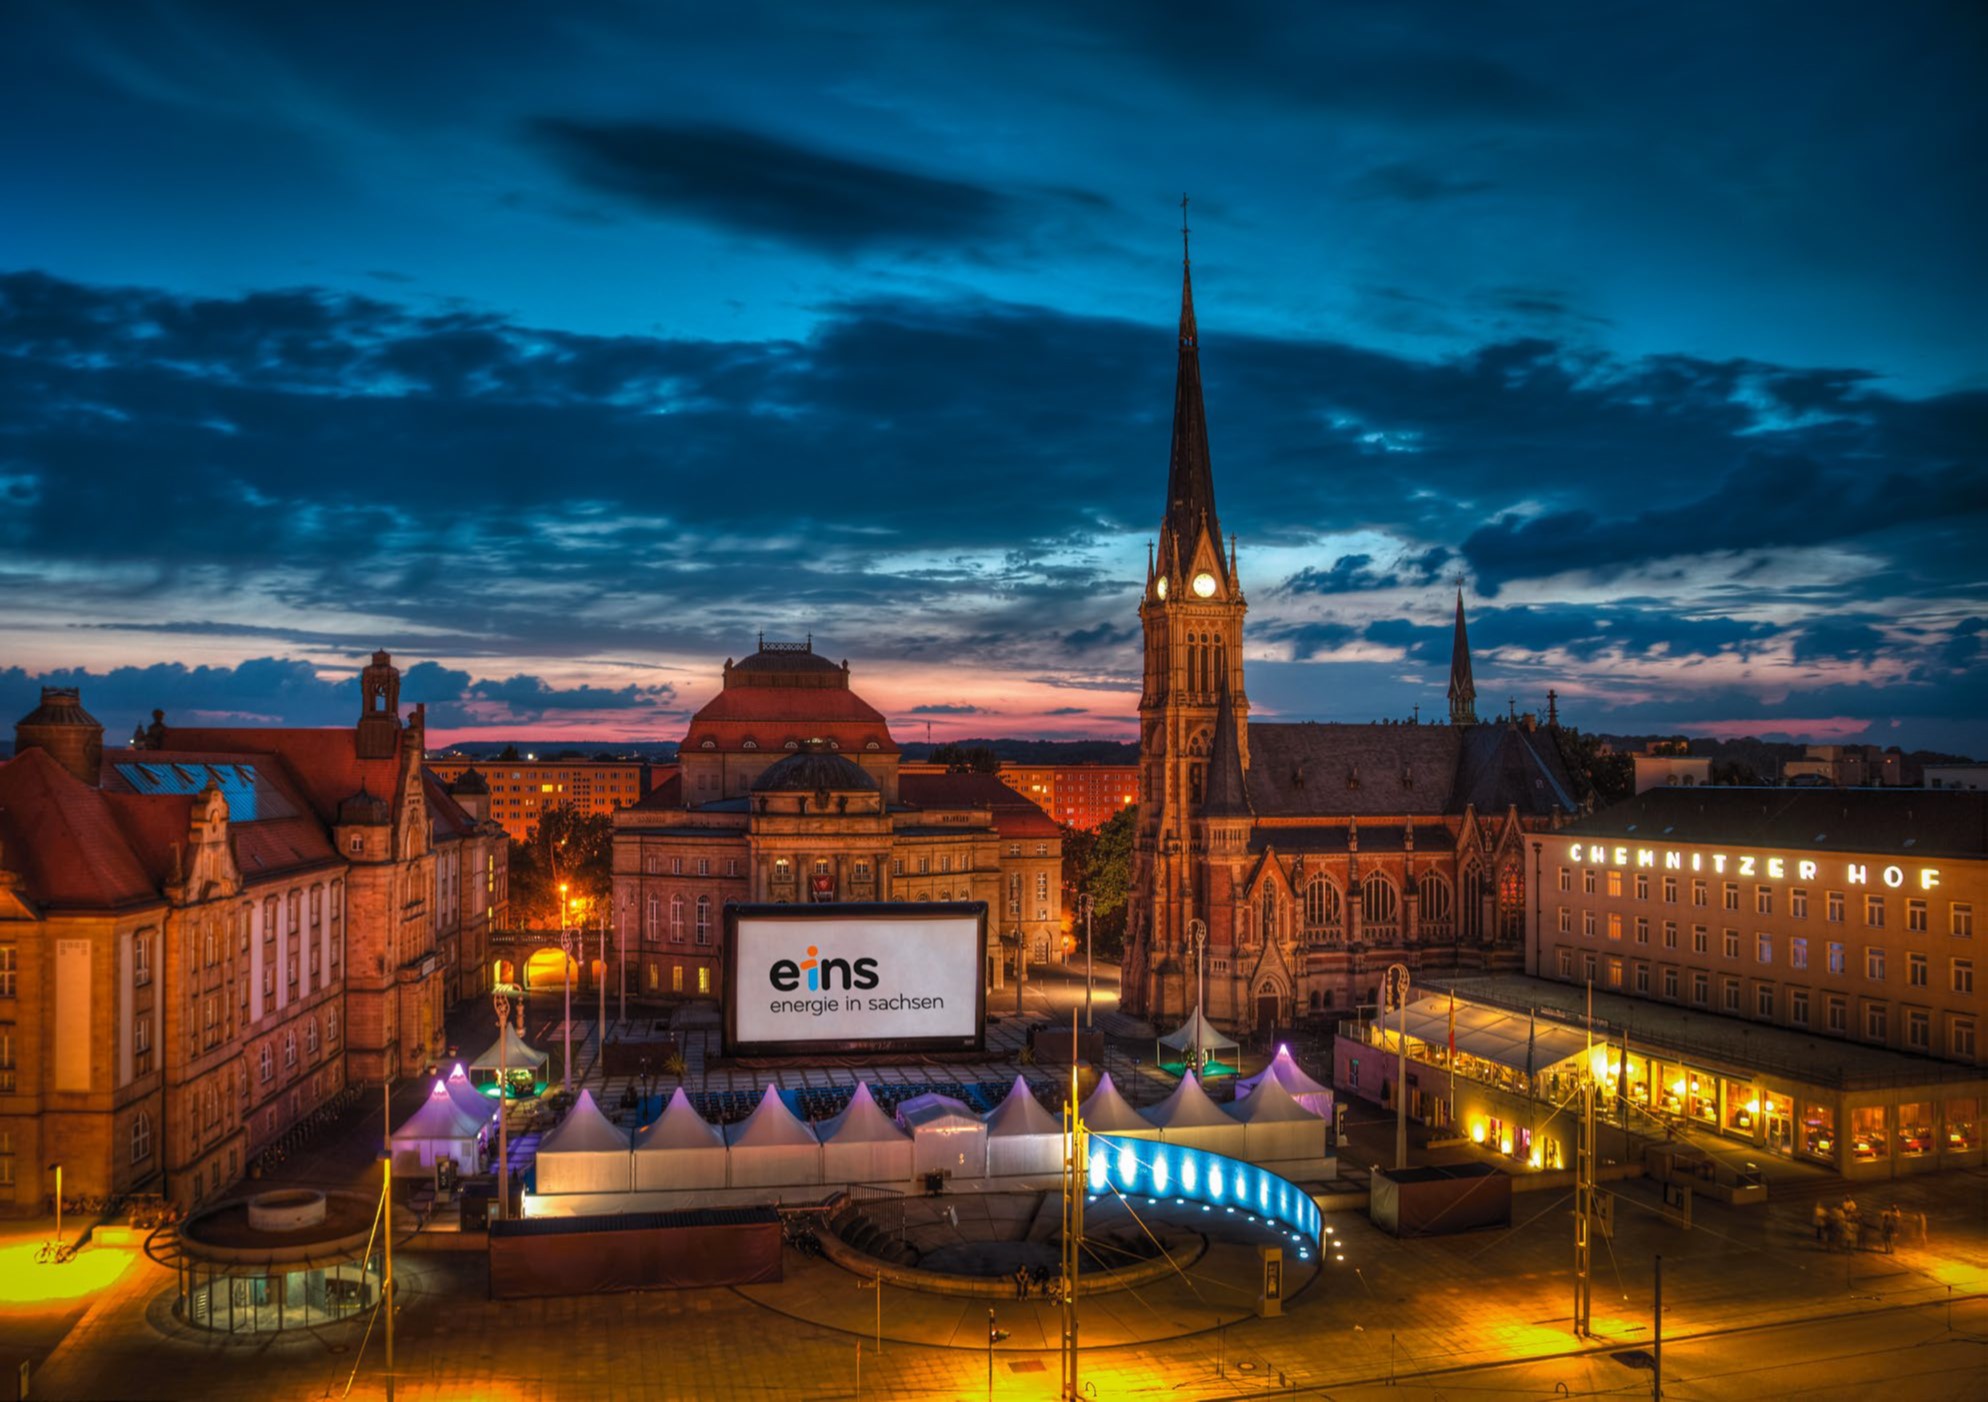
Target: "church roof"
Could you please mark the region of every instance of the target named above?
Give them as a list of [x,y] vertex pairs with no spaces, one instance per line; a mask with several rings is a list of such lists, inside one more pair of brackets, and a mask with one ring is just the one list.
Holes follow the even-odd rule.
[[[1479,813],[1502,812],[1515,805],[1523,816],[1542,816],[1578,806],[1551,730],[1530,731],[1509,721],[1474,725],[1259,723],[1250,724],[1251,765],[1247,777],[1248,798],[1258,817],[1457,815],[1473,804]],[[1272,834],[1270,839],[1283,849],[1284,840]]]

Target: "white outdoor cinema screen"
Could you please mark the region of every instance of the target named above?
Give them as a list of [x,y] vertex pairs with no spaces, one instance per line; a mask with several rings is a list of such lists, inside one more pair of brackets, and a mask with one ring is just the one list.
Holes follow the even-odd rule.
[[979,1050],[981,1045],[986,913],[980,904],[921,905],[739,906],[728,910],[730,971],[727,1043],[734,1052],[777,1051],[865,1047]]

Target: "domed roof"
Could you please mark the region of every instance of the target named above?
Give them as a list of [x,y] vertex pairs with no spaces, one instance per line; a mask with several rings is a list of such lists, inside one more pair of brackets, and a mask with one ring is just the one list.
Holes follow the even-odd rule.
[[100,723],[81,706],[79,688],[44,686],[41,690],[41,704],[16,724],[22,727],[73,726],[102,728]]
[[806,749],[778,760],[751,783],[754,792],[877,791],[877,781],[858,765],[840,755],[817,749]]
[[846,670],[827,657],[812,653],[812,636],[804,643],[767,643],[762,634],[757,651],[727,668],[731,674],[762,675],[779,675],[816,674],[824,677],[841,674]]

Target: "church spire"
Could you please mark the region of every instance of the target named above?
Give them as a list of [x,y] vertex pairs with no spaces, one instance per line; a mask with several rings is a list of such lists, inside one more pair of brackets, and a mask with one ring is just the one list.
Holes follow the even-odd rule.
[[1210,756],[1199,816],[1211,818],[1246,817],[1252,814],[1246,791],[1237,723],[1228,685],[1225,680],[1219,689],[1218,706],[1210,749]]
[[1478,720],[1474,709],[1475,693],[1460,585],[1457,590],[1450,680],[1448,691],[1451,723],[1457,725],[1475,724]]
[[1199,533],[1205,526],[1219,553],[1220,531],[1215,504],[1198,357],[1198,336],[1192,296],[1185,195],[1182,200],[1183,272],[1176,387],[1166,520],[1180,556],[1193,550]]

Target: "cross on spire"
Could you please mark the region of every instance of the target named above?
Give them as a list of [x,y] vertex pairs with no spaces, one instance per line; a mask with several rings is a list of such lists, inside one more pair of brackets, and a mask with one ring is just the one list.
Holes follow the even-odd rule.
[[1188,213],[1189,197],[1184,193],[1180,202],[1182,213],[1183,259],[1184,263],[1189,262],[1189,232]]

